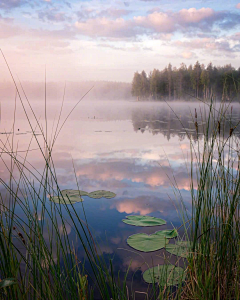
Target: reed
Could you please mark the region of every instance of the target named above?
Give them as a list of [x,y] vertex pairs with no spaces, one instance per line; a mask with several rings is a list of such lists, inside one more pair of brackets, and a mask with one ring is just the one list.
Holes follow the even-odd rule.
[[[199,118],[196,113],[195,118],[196,131],[199,123],[206,121],[206,125],[202,125],[204,134],[202,140],[198,140],[196,144],[191,141],[191,190],[192,202],[191,231],[189,234],[189,239],[192,244],[191,252],[188,258],[187,279],[181,298],[184,299],[239,299],[240,277],[240,224],[239,171],[239,138],[234,134],[239,123],[233,120],[232,113],[231,103],[224,103],[216,104],[213,100],[207,106],[207,112]],[[197,178],[197,183],[194,187],[194,177]],[[226,128],[230,128],[229,132],[226,132]]]

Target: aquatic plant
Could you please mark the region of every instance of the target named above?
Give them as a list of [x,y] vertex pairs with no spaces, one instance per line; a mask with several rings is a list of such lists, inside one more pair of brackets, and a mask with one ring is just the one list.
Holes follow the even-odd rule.
[[49,200],[56,203],[63,204],[72,204],[83,201],[82,196],[87,196],[90,198],[98,199],[103,198],[105,198],[110,199],[115,197],[116,195],[115,193],[108,191],[101,190],[92,192],[89,193],[85,191],[79,190],[66,189],[61,191],[59,196],[49,196]]
[[164,264],[166,265],[159,265],[152,268],[146,270],[143,274],[143,279],[148,283],[156,283],[160,286],[171,286],[176,285],[183,282],[185,278],[186,274],[186,273],[183,268],[172,265]]
[[178,241],[174,244],[170,244],[166,245],[166,250],[170,253],[174,255],[186,258],[190,255],[191,249],[191,243],[187,241]]
[[130,216],[126,216],[126,219],[123,219],[122,221],[127,224],[135,226],[140,226],[147,227],[154,226],[158,226],[166,224],[166,221],[162,219],[148,216],[128,215]]
[[127,239],[127,241],[128,245],[137,250],[145,252],[149,252],[159,250],[165,247],[169,242],[164,236],[159,236],[154,234],[150,235],[148,235],[144,233],[140,233],[132,235]]

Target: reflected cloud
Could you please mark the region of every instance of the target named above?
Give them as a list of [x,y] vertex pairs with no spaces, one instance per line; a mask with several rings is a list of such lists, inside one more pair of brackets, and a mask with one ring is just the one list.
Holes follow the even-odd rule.
[[189,175],[186,169],[185,165],[180,164],[174,168],[166,165],[160,166],[156,164],[154,165],[147,165],[143,166],[139,164],[139,160],[126,160],[128,159],[112,162],[104,161],[97,164],[93,164],[91,163],[83,165],[77,167],[76,173],[78,177],[80,182],[86,182],[94,183],[100,186],[107,187],[121,188],[128,187],[133,187],[135,183],[144,185],[146,187],[155,188],[162,187],[167,188],[171,185],[171,181],[174,182],[173,173],[176,180],[180,189],[190,190]]
[[112,237],[110,240],[112,243],[117,245],[122,241],[121,237]]
[[133,199],[116,200],[110,207],[112,209],[116,209],[121,213],[132,214],[132,213],[136,214],[145,215],[149,214],[153,212],[160,212],[162,216],[167,216],[176,215],[176,207],[173,202],[172,200],[166,198],[166,196],[162,195],[162,197],[156,197],[147,195],[145,196],[140,196]]
[[66,223],[65,223],[64,227],[63,225],[61,225],[58,227],[60,235],[63,234],[67,233],[65,234],[69,235],[71,233],[72,229],[70,225]]

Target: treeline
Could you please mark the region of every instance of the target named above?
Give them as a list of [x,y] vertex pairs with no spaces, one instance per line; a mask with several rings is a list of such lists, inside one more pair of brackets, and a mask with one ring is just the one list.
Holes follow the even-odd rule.
[[189,64],[188,68],[183,62],[179,68],[173,67],[170,63],[165,69],[161,70],[155,69],[147,75],[144,69],[141,73],[135,72],[132,82],[132,95],[137,97],[138,99],[147,100],[175,100],[180,99],[187,100],[195,97],[203,99],[209,99],[212,95],[218,99],[231,100],[235,99],[239,95],[240,89],[240,68],[236,69],[229,64],[217,67],[210,63],[206,66],[197,61],[194,66]]

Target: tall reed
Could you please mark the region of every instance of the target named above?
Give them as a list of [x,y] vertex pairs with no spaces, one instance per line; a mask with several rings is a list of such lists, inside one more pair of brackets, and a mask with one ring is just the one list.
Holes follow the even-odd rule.
[[[188,271],[187,280],[182,297],[184,299],[239,299],[240,277],[240,202],[239,186],[240,184],[239,173],[240,164],[239,139],[235,134],[239,121],[233,120],[231,104],[222,102],[218,105],[212,100],[207,109],[207,117],[203,119],[203,115],[199,116],[195,115],[195,121],[196,131],[201,126],[197,125],[206,120],[206,124],[202,127],[204,133],[202,141],[198,140],[196,144],[191,143],[191,190],[192,202],[191,231],[189,238],[192,243],[191,253],[188,258]],[[194,177],[197,178],[197,183],[194,187]]]

